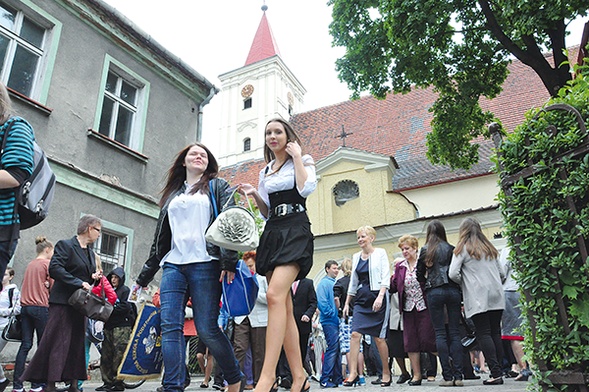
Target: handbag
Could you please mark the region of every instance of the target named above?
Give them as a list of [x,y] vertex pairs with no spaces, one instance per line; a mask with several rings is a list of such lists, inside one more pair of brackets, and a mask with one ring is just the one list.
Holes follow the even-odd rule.
[[20,342],[22,339],[22,327],[21,316],[14,314],[14,309],[10,313],[8,324],[4,328],[2,332],[2,338],[6,341]]
[[465,330],[466,334],[461,340],[462,346],[470,351],[474,350],[477,346],[477,342],[475,333],[468,322],[471,320],[467,320],[463,312],[461,312],[461,320]]
[[209,187],[212,200],[215,219],[205,232],[205,237],[206,241],[223,248],[236,251],[246,251],[256,249],[259,243],[259,236],[250,200],[247,198],[250,209],[235,205],[227,206],[232,199],[238,187],[235,187],[230,197],[222,208],[222,212],[218,213],[216,200],[212,190],[211,181]]
[[230,284],[223,278],[222,287],[222,307],[231,317],[244,316],[249,315],[255,304],[259,289],[257,278],[249,269],[243,260],[239,260],[236,267],[235,279]]
[[2,332],[2,337],[5,341],[9,341],[20,342],[22,339],[22,322],[20,314],[15,314],[15,304],[13,303],[13,299],[15,288],[9,288],[8,294],[11,310],[8,323],[4,328]]
[[87,322],[86,332],[86,336],[92,343],[97,344],[101,343],[104,339],[104,322],[99,320],[92,319],[88,319]]
[[102,285],[101,296],[96,295],[90,291],[87,291],[82,288],[77,289],[69,298],[68,302],[72,307],[85,316],[91,319],[99,320],[107,322],[113,310],[113,306],[106,300],[105,296],[104,285]]

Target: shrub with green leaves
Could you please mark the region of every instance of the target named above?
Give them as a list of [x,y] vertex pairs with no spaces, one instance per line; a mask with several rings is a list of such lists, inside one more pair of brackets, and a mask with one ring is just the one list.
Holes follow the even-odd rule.
[[[581,256],[579,240],[589,248],[589,154],[587,150],[574,156],[570,152],[589,143],[589,136],[574,112],[560,108],[547,110],[551,105],[560,104],[570,105],[577,110],[585,124],[589,124],[589,64],[576,68],[577,77],[542,109],[531,110],[526,116],[526,121],[504,140],[498,151],[498,170],[503,180],[510,177],[514,180],[509,190],[501,189],[499,200],[505,222],[505,231],[512,249],[512,259],[522,293],[522,311],[527,317],[524,327],[526,353],[531,363],[538,366],[540,379],[550,383],[547,377],[551,372],[568,370],[589,373],[589,261]],[[533,171],[532,175],[517,177],[519,172],[528,168]],[[563,303],[559,309],[559,298]]]

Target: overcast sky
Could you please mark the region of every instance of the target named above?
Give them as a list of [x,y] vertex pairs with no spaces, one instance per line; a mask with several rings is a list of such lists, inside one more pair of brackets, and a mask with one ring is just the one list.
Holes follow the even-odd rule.
[[[222,86],[217,76],[244,66],[253,39],[263,14],[261,8],[263,0],[105,0],[135,23],[139,27],[218,87]],[[283,60],[307,90],[304,109],[308,110],[347,100],[350,95],[346,86],[338,80],[334,67],[335,60],[343,54],[343,49],[331,48],[331,38],[328,32],[331,14],[325,0],[267,0],[267,17]]]
[[[245,62],[256,31],[262,16],[262,0],[104,0],[123,14],[162,45],[220,88],[219,75],[243,66]],[[344,54],[343,48],[333,48],[328,30],[331,19],[331,8],[326,5],[327,0],[265,0],[268,7],[266,14],[282,57],[285,63],[307,90],[304,105],[304,111],[348,100],[350,94],[345,84],[339,82],[335,68],[335,60]],[[217,96],[205,108],[204,122],[205,128],[218,127],[218,112],[221,100]],[[580,44],[583,21],[579,20],[575,29],[578,39],[566,41],[570,45]]]

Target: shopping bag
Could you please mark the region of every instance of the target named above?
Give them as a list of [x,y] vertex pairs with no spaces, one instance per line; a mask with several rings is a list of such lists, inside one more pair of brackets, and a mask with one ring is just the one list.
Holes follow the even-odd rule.
[[256,276],[251,272],[243,260],[239,260],[236,267],[235,279],[231,283],[227,283],[226,279],[223,279],[222,286],[222,305],[224,309],[231,317],[244,316],[249,314],[253,308],[257,297],[259,288]]
[[118,370],[118,379],[128,379],[133,380],[159,378],[161,375],[163,367],[163,359],[161,341],[160,310],[152,304],[143,303],[140,307],[134,328],[121,363]]

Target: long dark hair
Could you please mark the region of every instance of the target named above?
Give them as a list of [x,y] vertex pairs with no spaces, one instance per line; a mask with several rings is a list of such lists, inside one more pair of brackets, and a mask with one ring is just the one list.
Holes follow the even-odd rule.
[[[280,118],[275,118],[268,121],[264,129],[264,135],[265,135],[268,124],[275,122],[281,123],[284,127],[287,137],[287,141],[291,142],[295,141],[302,147],[301,141],[291,125],[286,121]],[[264,147],[264,158],[267,163],[275,159],[275,156],[265,142]]]
[[427,268],[431,268],[433,266],[435,257],[439,244],[443,242],[447,242],[447,238],[444,226],[439,220],[433,220],[427,225],[426,238],[426,242],[427,250],[425,258],[425,264]]
[[481,260],[484,257],[491,259],[496,259],[499,254],[497,250],[483,233],[479,222],[473,218],[465,218],[461,224],[459,230],[459,240],[454,251],[454,255],[459,255],[464,248],[472,258]]
[[176,156],[173,164],[168,171],[165,178],[166,180],[166,184],[161,192],[161,198],[159,203],[160,207],[163,207],[170,196],[181,188],[186,180],[186,168],[184,164],[186,156],[191,148],[198,146],[206,151],[208,159],[208,165],[199,181],[194,185],[190,193],[193,194],[201,190],[205,193],[207,193],[209,189],[208,184],[210,180],[217,177],[218,173],[218,164],[215,158],[209,149],[203,144],[196,142],[187,146],[179,152]]

